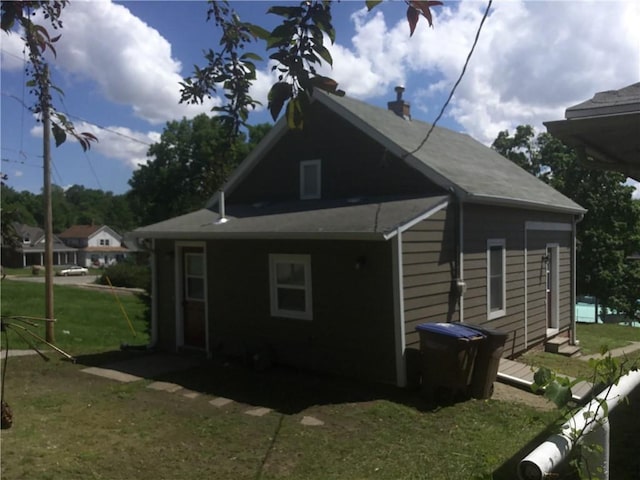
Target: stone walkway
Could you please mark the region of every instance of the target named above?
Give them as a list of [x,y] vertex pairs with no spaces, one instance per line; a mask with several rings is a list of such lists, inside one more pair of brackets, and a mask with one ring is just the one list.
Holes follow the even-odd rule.
[[[136,375],[113,368],[88,367],[81,370],[82,372],[125,383],[136,382],[152,376],[150,375]],[[204,396],[199,392],[187,389],[178,384],[161,381],[154,381],[147,385],[148,389],[179,395],[191,400]],[[211,406],[218,409],[240,404],[231,399],[223,397],[215,397],[208,401]],[[265,416],[274,411],[269,408],[257,406],[253,406],[246,409],[243,413],[250,416],[259,417]],[[303,416],[300,421],[300,424],[312,427],[325,425],[323,420],[310,416]],[[175,361],[182,357],[171,357],[174,369],[183,367],[187,367],[192,363],[188,361],[182,365],[176,366]],[[158,362],[154,362],[156,366],[154,370],[158,370],[158,364],[164,363],[161,356]],[[151,362],[146,362],[146,368],[150,368]],[[134,368],[128,370],[136,370],[135,365]]]

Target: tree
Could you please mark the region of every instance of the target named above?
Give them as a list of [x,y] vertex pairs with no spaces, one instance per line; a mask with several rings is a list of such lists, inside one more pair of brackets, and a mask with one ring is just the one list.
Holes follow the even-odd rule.
[[223,119],[202,114],[192,119],[168,122],[161,136],[160,142],[152,145],[148,152],[149,161],[134,172],[129,182],[131,189],[128,195],[131,206],[140,224],[153,223],[200,208],[219,189],[229,174],[248,153],[253,143],[258,141],[268,130],[268,126],[249,127],[251,143],[245,142],[242,133],[229,147],[229,125]]
[[[229,103],[211,110],[219,112],[229,127],[231,136],[237,135],[246,124],[249,113],[259,103],[248,95],[249,89],[256,76],[255,62],[263,59],[254,52],[244,52],[248,45],[261,40],[265,41],[270,60],[277,62],[271,69],[278,72],[278,79],[268,93],[268,108],[274,120],[278,117],[284,106],[288,123],[291,128],[302,128],[304,124],[304,113],[314,89],[318,88],[328,92],[343,95],[336,81],[328,77],[318,74],[317,69],[323,62],[331,66],[334,60],[324,43],[326,38],[333,44],[337,33],[332,25],[331,0],[305,0],[296,5],[290,4],[270,7],[266,13],[282,17],[282,22],[270,32],[259,26],[241,21],[240,17],[230,6],[230,2],[209,0],[207,22],[212,19],[221,33],[219,53],[211,49],[205,52],[206,65],[202,68],[196,66],[193,75],[183,81],[181,102],[192,103],[201,103],[205,97],[211,98],[221,88]],[[443,5],[440,1],[405,0],[409,29],[412,36],[421,15],[432,26],[431,7]],[[383,0],[365,0],[369,12]]]
[[508,131],[500,132],[493,144],[494,149],[530,171],[537,171],[537,176],[588,210],[578,227],[577,238],[577,294],[597,296],[605,312],[607,307],[612,307],[632,318],[636,317],[638,309],[637,302],[640,289],[640,270],[636,262],[627,260],[629,256],[640,250],[640,207],[632,198],[633,188],[624,185],[625,178],[622,174],[589,169],[580,163],[574,150],[547,133],[538,134],[537,138],[531,126],[519,126],[512,137]]

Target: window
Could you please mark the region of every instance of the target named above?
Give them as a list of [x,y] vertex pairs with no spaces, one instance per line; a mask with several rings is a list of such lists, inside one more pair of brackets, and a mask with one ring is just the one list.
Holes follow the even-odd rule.
[[205,295],[204,264],[204,255],[200,253],[186,253],[184,257],[185,266],[185,300],[204,300]]
[[99,242],[100,246],[109,246],[110,242],[109,239],[100,239]]
[[497,318],[506,314],[506,260],[505,241],[502,239],[491,239],[487,241],[487,314],[489,320]]
[[311,292],[311,270],[310,255],[289,255],[271,254],[269,258],[271,313],[272,316],[312,320]]
[[300,199],[317,199],[321,197],[321,159],[314,160],[302,161],[300,164]]

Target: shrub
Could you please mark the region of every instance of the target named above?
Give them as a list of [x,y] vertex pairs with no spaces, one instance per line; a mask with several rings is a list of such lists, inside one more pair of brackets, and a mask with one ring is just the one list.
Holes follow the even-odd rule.
[[139,288],[150,292],[151,286],[151,280],[150,267],[143,265],[137,265],[133,263],[123,262],[107,267],[99,280],[99,284],[108,285],[107,276],[113,286],[131,288]]

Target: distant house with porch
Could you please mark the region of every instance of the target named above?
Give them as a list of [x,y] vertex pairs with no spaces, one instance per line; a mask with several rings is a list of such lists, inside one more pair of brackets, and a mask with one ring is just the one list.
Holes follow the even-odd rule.
[[[18,268],[44,264],[45,240],[44,230],[42,228],[31,226],[24,224],[15,223],[14,227],[19,243],[16,245],[2,245],[2,265],[7,267]],[[75,248],[64,243],[58,236],[53,235],[53,265],[76,264],[78,257],[78,250]]]
[[122,243],[122,236],[114,230],[105,225],[74,225],[57,235],[68,246],[78,250],[78,257],[77,264],[87,267],[96,267],[107,266],[122,261],[126,257],[128,250]]

